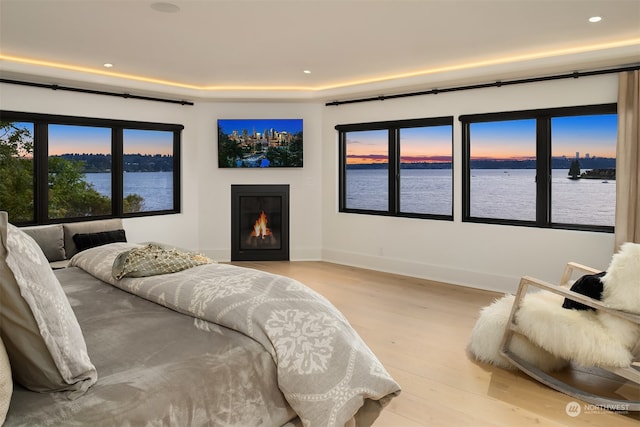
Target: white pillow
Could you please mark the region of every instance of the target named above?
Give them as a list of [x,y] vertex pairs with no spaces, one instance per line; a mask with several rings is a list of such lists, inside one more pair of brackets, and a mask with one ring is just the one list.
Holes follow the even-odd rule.
[[13,385],[9,360],[5,348],[1,339],[0,340],[0,426],[4,423],[12,395]]
[[31,237],[16,227],[8,223],[7,212],[0,212],[0,296],[3,308],[0,312],[0,331],[13,371],[13,378],[16,382],[33,391],[68,391],[68,397],[73,398],[83,394],[97,379],[96,369],[90,361],[82,332],[66,296],[41,249]]

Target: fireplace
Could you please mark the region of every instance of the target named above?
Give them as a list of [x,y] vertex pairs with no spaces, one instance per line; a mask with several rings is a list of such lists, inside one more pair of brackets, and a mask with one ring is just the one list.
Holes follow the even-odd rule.
[[231,261],[282,260],[289,260],[289,185],[231,185]]

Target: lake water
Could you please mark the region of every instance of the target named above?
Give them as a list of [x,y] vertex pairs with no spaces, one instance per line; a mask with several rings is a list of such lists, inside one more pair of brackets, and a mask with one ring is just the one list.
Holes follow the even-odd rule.
[[[471,176],[471,216],[484,218],[509,219],[535,221],[535,200],[536,194],[535,169],[473,169]],[[615,218],[615,182],[596,179],[569,180],[567,169],[553,169],[552,174],[552,222],[560,223],[613,226]],[[452,215],[452,171],[447,169],[401,169],[401,211],[408,213],[421,213],[441,215]],[[354,209],[388,210],[387,180],[387,171],[383,169],[349,169],[347,173],[347,207]],[[144,199],[144,211],[167,210],[173,208],[173,172],[139,172],[125,174],[124,194],[140,194]],[[99,193],[111,196],[111,175],[107,173],[87,173],[86,178]]]
[[[149,211],[168,210],[173,209],[173,172],[128,172],[124,174],[124,196],[132,194],[138,194],[144,198],[143,211]],[[87,181],[93,185],[96,191],[106,196],[111,197],[111,173],[87,173],[85,176]]]
[[[535,221],[536,192],[535,169],[473,169],[471,175],[471,189],[470,212],[473,217]],[[560,223],[613,226],[615,217],[615,182],[596,179],[569,180],[567,169],[553,169],[552,174],[552,222]],[[451,170],[411,169],[401,169],[401,212],[440,214],[450,215],[452,210]],[[347,173],[347,208],[358,209],[388,210],[387,178],[387,169],[349,169]]]

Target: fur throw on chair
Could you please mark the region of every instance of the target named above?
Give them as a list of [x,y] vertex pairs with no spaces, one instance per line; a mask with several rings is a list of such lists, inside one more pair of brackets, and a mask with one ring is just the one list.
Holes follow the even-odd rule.
[[[571,361],[581,366],[628,367],[635,357],[632,353],[640,338],[640,327],[636,324],[601,311],[571,309],[563,308],[564,297],[547,291],[539,291],[526,294],[515,317],[519,334],[513,338],[511,350],[518,356],[545,371],[559,370]],[[601,301],[610,307],[640,314],[640,244],[625,243],[619,252],[614,255],[605,275],[600,279],[603,286]],[[483,309],[472,331],[468,349],[472,356],[480,361],[507,368],[514,368],[500,354],[500,346],[515,296],[507,295]]]

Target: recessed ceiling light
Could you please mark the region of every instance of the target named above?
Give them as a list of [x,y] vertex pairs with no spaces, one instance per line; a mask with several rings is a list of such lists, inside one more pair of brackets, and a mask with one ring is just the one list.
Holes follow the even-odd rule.
[[102,65],[106,68],[112,68],[113,66],[113,64],[111,63],[106,63]]
[[159,12],[170,13],[176,13],[181,9],[176,5],[171,3],[163,2],[155,2],[150,5],[150,7],[154,10]]
[[588,19],[589,22],[593,23],[600,22],[602,19],[602,17],[598,16],[593,16]]
[[307,74],[311,74],[311,71],[309,70],[304,70],[303,73]]

